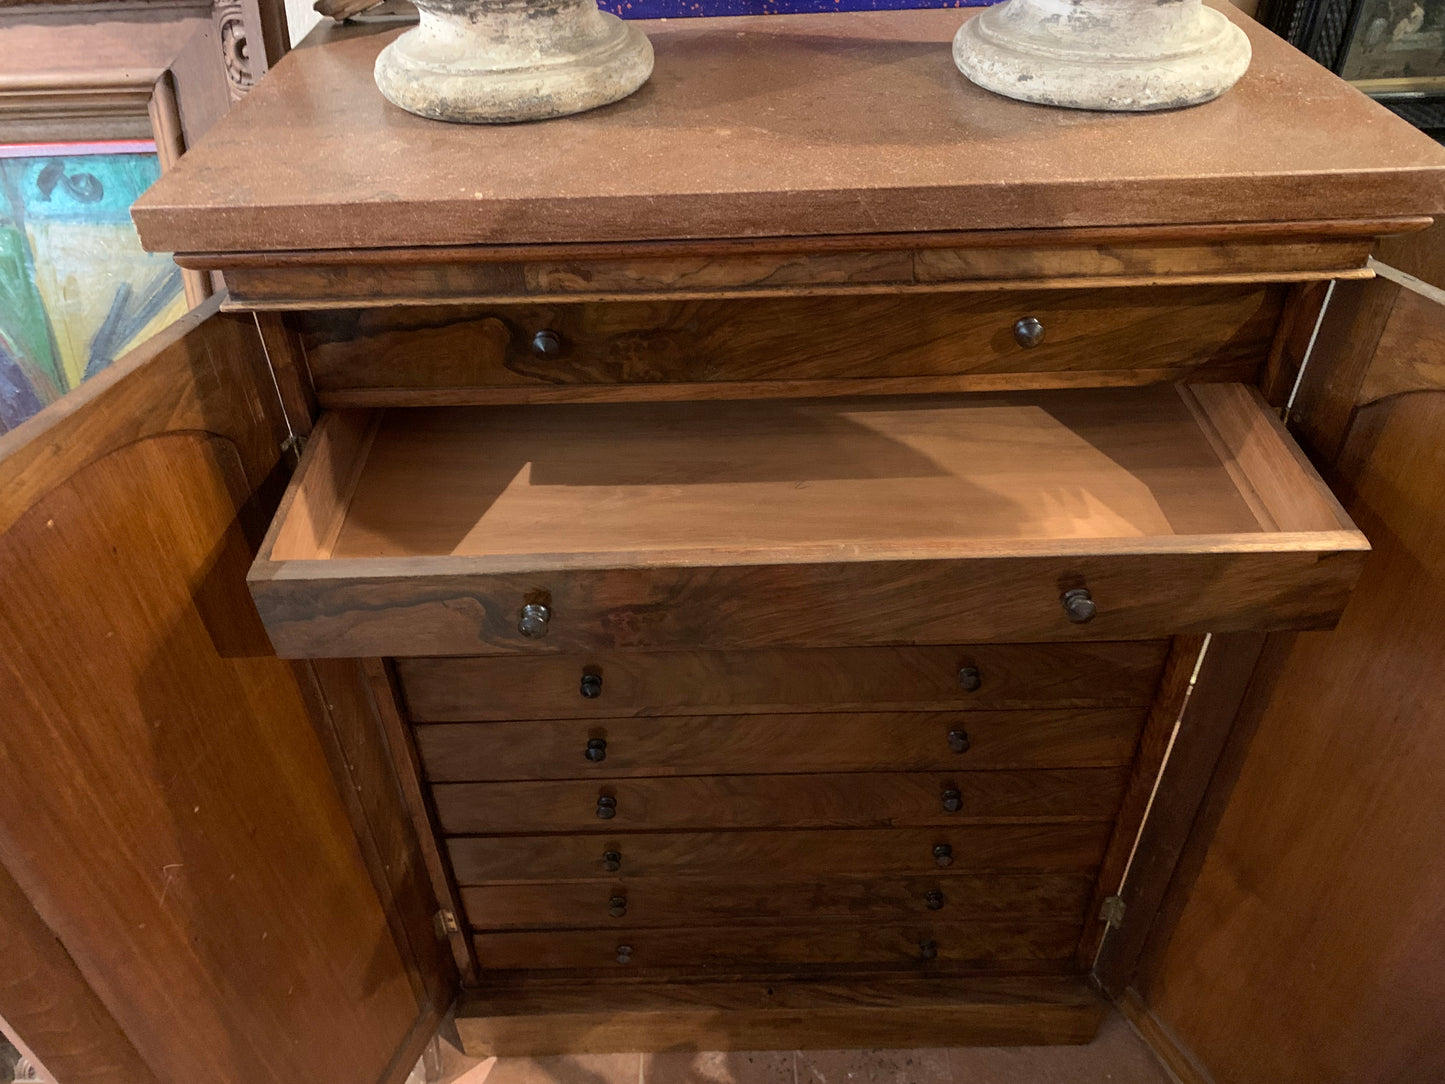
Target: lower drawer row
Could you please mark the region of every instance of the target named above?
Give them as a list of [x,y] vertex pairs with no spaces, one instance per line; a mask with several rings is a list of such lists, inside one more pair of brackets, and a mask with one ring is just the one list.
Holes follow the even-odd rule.
[[1118,808],[1129,770],[1123,766],[1084,769],[964,771],[945,773],[882,772],[843,774],[664,777],[603,780],[437,784],[431,789],[439,826],[448,835],[777,828],[893,827],[1029,821],[1096,821],[1112,819]]
[[881,925],[815,923],[787,925],[635,930],[631,931],[583,930],[473,934],[473,944],[482,967],[491,970],[630,968],[708,969],[829,964],[951,965],[969,969],[1036,969],[1050,964],[1063,965],[1072,958],[1081,935],[1081,921],[1061,918],[954,923],[939,921]]
[[1064,823],[976,825],[924,828],[654,832],[626,834],[472,837],[450,837],[446,842],[457,884],[462,886],[594,879],[681,878],[690,880],[770,878],[783,883],[852,876],[922,875],[947,870],[982,872],[997,870],[1089,870],[1099,865],[1113,822],[1105,820]]

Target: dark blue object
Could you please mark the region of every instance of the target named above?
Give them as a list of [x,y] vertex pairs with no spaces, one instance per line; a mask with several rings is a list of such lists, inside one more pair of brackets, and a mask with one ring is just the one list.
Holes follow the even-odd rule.
[[883,0],[599,0],[599,7],[628,19],[780,14],[920,8],[950,8],[987,6],[992,0]]

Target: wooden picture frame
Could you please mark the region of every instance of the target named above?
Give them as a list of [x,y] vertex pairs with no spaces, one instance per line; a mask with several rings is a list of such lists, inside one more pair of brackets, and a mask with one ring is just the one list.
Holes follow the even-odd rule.
[[[91,2],[0,0],[0,143],[57,143],[126,140],[153,140],[164,172],[286,52],[289,39],[282,0],[103,0]],[[213,282],[206,273],[189,270],[182,272],[187,302],[193,308],[213,292]]]

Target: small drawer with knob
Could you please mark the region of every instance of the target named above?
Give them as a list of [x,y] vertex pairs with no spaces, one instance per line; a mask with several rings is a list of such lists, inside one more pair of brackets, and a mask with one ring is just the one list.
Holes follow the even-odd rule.
[[[597,794],[624,794],[623,790],[602,791],[601,781],[643,777],[764,775],[781,773],[966,772],[982,769],[1114,769],[1131,763],[1147,709],[1131,708],[950,712],[880,712],[756,714],[424,724],[415,726],[416,743],[425,772],[432,785],[502,781],[583,780],[568,808],[587,814]],[[920,807],[941,808],[942,794],[927,787],[919,790]],[[968,801],[974,794],[958,776],[950,776]]]
[[1094,888],[1091,874],[1074,871],[976,873],[953,871],[946,876],[836,877],[808,882],[777,880],[758,872],[724,879],[628,878],[619,873],[617,880],[477,885],[461,888],[461,900],[470,927],[479,930],[571,928],[657,928],[787,920],[914,922],[931,915],[951,921],[1009,918],[1040,918],[1082,921]]
[[563,881],[656,878],[711,879],[768,875],[780,882],[847,876],[930,875],[1000,870],[1083,871],[1099,865],[1112,821],[1067,821],[1042,824],[960,824],[930,828],[723,831],[445,837],[458,885]]
[[1083,926],[1077,918],[1034,919],[1000,918],[955,923],[939,918],[920,922],[893,924],[809,922],[666,929],[509,931],[474,932],[473,941],[479,962],[488,972],[563,969],[669,970],[702,973],[719,968],[778,967],[805,964],[858,964],[893,965],[902,970],[988,967],[1000,971],[1033,969],[1070,960]]
[[584,655],[544,655],[397,659],[397,671],[412,720],[430,722],[813,710],[912,710],[1142,706],[1151,702],[1168,645],[1164,640],[1028,644],[874,647],[740,651],[597,652]]
[[[1044,392],[729,402],[633,403],[340,412],[323,416],[248,577],[252,595],[277,653],[289,657],[570,654],[655,648],[717,650],[1148,639],[1172,634],[1332,626],[1358,576],[1367,545],[1254,390],[1233,383]],[[611,673],[593,698],[577,676],[569,692],[582,702],[611,703]]]
[[1032,770],[959,771],[949,774],[884,772],[819,775],[699,776],[568,781],[434,783],[432,796],[440,828],[446,834],[640,831],[769,828],[875,827],[1068,821],[1110,821],[1117,811],[1127,777],[1127,768],[1112,767]]
[[1199,287],[1027,290],[638,302],[624,301],[296,313],[318,397],[325,407],[521,402],[700,396],[819,395],[885,390],[993,390],[1009,377],[1013,386],[1078,386],[1087,372],[1110,384],[1197,376],[1248,381],[1267,352],[1284,295],[1280,286],[1242,284]]

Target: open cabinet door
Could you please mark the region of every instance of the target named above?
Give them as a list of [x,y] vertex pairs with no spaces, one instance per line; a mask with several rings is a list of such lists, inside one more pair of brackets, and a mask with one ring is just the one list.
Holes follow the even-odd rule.
[[0,440],[0,1017],[59,1084],[106,1080],[163,1084],[369,1084],[403,1078],[446,1007],[453,989],[445,951],[432,934],[425,873],[397,789],[359,669],[344,663],[323,671],[275,659],[246,589],[245,573],[289,470],[282,450],[288,427],[252,316],[221,313],[215,298],[66,398]]

